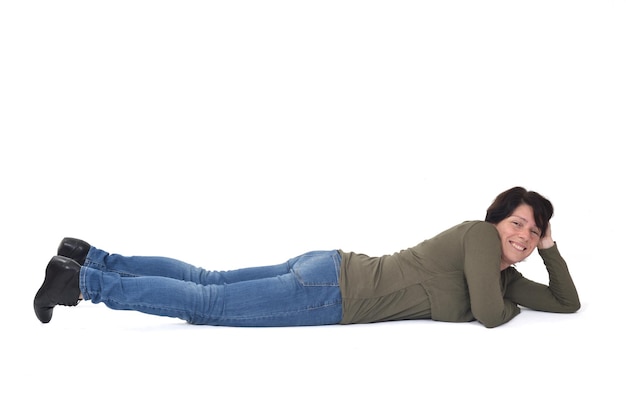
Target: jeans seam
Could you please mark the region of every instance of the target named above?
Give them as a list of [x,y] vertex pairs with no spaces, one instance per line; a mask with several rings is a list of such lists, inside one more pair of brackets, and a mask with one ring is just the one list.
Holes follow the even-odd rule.
[[97,262],[91,261],[87,261],[84,266],[88,268],[91,268],[96,269],[103,272],[109,272],[117,274],[124,277],[137,277],[140,275],[135,274],[131,274],[127,272],[119,270],[113,269],[109,269],[105,264]]
[[256,315],[247,317],[245,316],[241,316],[221,317],[215,318],[211,316],[200,314],[197,316],[207,319],[214,319],[219,322],[240,321],[253,321],[262,319],[273,318],[286,317],[290,315],[308,311],[321,309],[331,307],[337,306],[337,305],[341,306],[342,302],[340,298],[340,300],[335,300],[332,302],[327,303],[317,306],[310,306],[304,309],[294,310],[276,313],[272,314]]

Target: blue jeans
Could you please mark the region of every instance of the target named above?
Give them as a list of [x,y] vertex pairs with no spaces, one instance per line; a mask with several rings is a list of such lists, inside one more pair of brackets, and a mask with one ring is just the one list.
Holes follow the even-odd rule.
[[227,271],[208,271],[171,258],[157,257],[128,257],[108,253],[92,246],[80,274],[80,287],[84,299],[97,303],[101,302],[115,310],[132,310],[155,315],[179,318],[193,324],[205,324],[231,326],[293,326],[338,324],[342,317],[342,300],[338,280],[341,258],[339,251],[315,251],[293,258],[282,264]]

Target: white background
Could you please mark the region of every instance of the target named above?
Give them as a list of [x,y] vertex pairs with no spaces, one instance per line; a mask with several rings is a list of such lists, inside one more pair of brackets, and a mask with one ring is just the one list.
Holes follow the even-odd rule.
[[[626,137],[626,4],[622,1],[158,1],[5,1],[0,4],[1,259],[2,415],[259,415],[451,415],[469,412],[484,415],[623,415],[623,314],[623,151],[619,145]],[[131,255],[165,255],[214,270],[277,263],[308,250],[336,248],[379,255],[409,247],[462,220],[481,219],[497,193],[517,184],[541,192],[556,205],[552,231],[577,283],[583,306],[577,315],[554,315],[525,311],[510,323],[491,331],[477,324],[450,324],[428,321],[285,329],[240,329],[191,326],[176,320],[115,311],[85,302],[75,308],[56,308],[52,322],[42,326],[32,312],[32,299],[43,279],[44,268],[63,236],[76,236],[106,250]],[[535,253],[519,268],[538,281],[546,280],[539,257]]]

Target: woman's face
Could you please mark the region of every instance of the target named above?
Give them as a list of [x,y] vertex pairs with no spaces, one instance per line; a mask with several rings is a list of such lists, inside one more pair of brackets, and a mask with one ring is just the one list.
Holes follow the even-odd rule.
[[510,216],[496,224],[502,246],[502,251],[501,270],[506,268],[527,258],[537,246],[541,235],[541,231],[534,221],[534,213],[532,207],[526,204],[520,204],[513,212]]

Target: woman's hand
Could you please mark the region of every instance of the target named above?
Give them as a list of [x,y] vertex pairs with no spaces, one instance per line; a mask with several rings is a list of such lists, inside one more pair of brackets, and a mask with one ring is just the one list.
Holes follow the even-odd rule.
[[537,246],[538,249],[547,249],[553,246],[554,244],[551,233],[551,226],[549,222],[544,235],[542,238],[541,238]]

